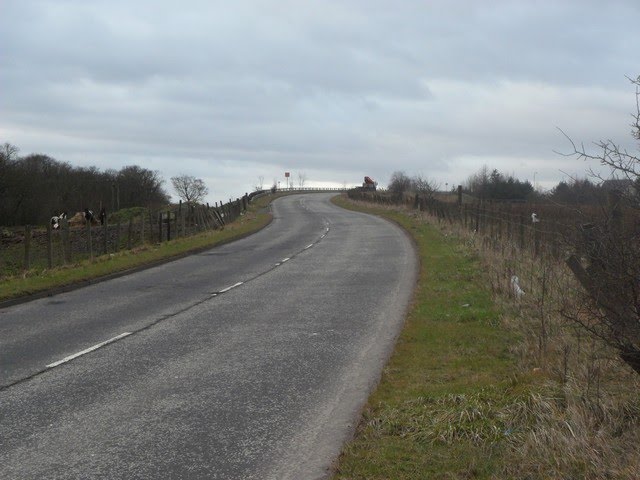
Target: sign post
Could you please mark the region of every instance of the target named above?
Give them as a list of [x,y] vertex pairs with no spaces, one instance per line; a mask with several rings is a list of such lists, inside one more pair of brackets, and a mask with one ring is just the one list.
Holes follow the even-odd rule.
[[289,189],[289,182],[290,172],[285,172],[285,177],[287,180],[287,189]]

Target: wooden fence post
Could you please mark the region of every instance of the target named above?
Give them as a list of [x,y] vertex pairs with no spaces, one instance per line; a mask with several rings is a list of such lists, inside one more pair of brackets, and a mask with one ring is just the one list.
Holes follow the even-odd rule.
[[622,235],[623,231],[622,212],[620,206],[621,195],[619,191],[615,190],[608,191],[607,201],[608,205],[608,212],[610,219],[610,227],[615,235]]
[[158,228],[159,234],[158,239],[159,237],[159,243],[162,243],[163,232],[162,223],[162,212],[158,212]]
[[119,252],[120,246],[121,225],[121,220],[119,219],[117,220],[116,233],[115,247],[114,250],[115,252]]
[[133,217],[130,217],[128,224],[127,241],[127,249],[131,251],[132,245],[132,240],[133,228],[132,230],[133,222]]
[[494,205],[490,205],[489,213],[488,214],[487,221],[489,224],[489,234],[490,244],[492,248],[494,248],[496,243],[495,242],[495,238],[496,234],[495,229],[495,214]]
[[91,239],[91,222],[87,220],[86,224],[87,244],[87,252],[88,250],[90,260],[93,260],[92,237]]
[[70,236],[69,225],[68,220],[65,218],[61,220],[62,245],[63,251],[64,264],[68,264],[72,262],[72,257],[70,241]]
[[53,266],[53,231],[52,227],[51,222],[47,222],[47,255],[48,267],[50,270]]
[[541,233],[539,228],[537,228],[537,224],[532,222],[533,238],[534,248],[533,252],[534,258],[538,257],[540,253],[540,235]]
[[103,228],[103,238],[102,253],[106,255],[108,252],[108,222],[106,218],[104,219]]
[[25,248],[24,255],[24,269],[29,271],[30,267],[30,255],[31,239],[32,233],[30,224],[25,226],[24,241]]

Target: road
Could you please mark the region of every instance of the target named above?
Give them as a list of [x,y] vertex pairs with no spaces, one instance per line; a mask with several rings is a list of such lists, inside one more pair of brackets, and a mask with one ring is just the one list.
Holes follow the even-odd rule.
[[103,478],[152,479],[162,478],[263,479],[322,479],[352,431],[360,409],[377,379],[399,333],[416,278],[416,258],[411,242],[398,227],[375,217],[340,209],[329,202],[330,193],[283,197],[272,204],[274,220],[267,228],[243,240],[143,271],[62,294],[0,310],[0,477],[4,479]]

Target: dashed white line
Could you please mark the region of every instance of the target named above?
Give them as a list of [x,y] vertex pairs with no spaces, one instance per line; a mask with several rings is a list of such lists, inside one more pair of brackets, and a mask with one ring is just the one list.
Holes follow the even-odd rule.
[[46,368],[52,368],[60,365],[95,350],[132,334],[132,332],[124,332],[124,333],[103,342],[97,344],[84,350],[74,354],[66,357],[56,362],[46,365]]
[[231,286],[219,291],[218,293],[224,293],[243,284],[245,282],[239,282]]
[[290,260],[290,257],[288,257],[283,259],[282,258],[282,263],[286,262],[286,261]]
[[309,245],[304,248],[305,250],[310,248],[314,245],[312,244]]

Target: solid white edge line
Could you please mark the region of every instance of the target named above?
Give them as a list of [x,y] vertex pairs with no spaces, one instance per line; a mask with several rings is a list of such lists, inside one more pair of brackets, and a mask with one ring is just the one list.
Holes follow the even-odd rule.
[[46,365],[46,368],[52,368],[60,365],[95,350],[132,334],[132,332],[124,332],[124,333],[105,341],[88,348],[82,351],[66,357],[56,362]]

